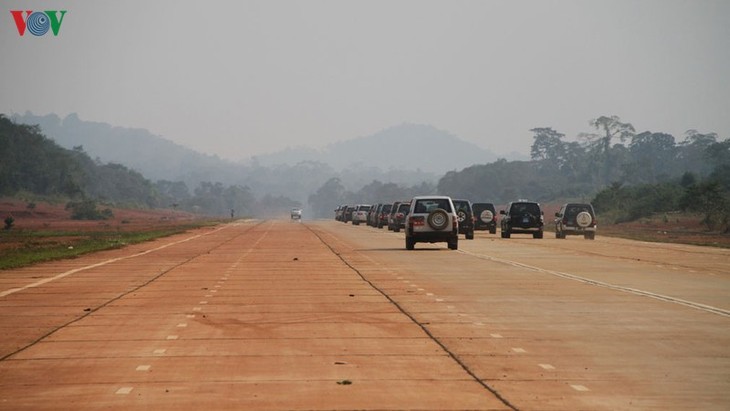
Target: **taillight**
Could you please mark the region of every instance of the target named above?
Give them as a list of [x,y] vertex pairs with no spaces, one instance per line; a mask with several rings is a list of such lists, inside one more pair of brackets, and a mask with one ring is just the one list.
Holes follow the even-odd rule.
[[411,216],[409,219],[409,225],[412,226],[423,226],[425,223],[425,218],[422,216]]

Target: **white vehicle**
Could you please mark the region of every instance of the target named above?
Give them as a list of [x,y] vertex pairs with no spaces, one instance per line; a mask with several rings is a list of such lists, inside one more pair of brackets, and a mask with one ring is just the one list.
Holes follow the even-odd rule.
[[352,214],[352,225],[358,225],[362,222],[363,223],[367,223],[367,219],[369,210],[372,206],[368,205],[361,204],[356,206]]
[[293,208],[291,211],[291,219],[294,220],[300,220],[302,216],[302,209],[298,208]]
[[430,243],[447,242],[448,248],[454,250],[458,249],[458,219],[454,205],[451,198],[447,196],[417,196],[412,199],[409,211],[405,221],[405,230],[406,234],[405,241],[406,249],[413,250],[416,242],[426,242]]

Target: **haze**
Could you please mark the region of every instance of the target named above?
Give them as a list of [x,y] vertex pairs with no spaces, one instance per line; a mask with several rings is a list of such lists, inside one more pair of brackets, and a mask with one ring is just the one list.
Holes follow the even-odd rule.
[[[579,132],[590,131],[588,120],[603,115],[617,115],[640,130],[670,132],[680,139],[688,128],[730,136],[730,1],[300,1],[65,1],[4,2],[0,15],[0,113],[78,114],[81,119],[145,129],[190,148],[236,160],[293,146],[323,147],[330,143],[366,135],[403,122],[432,125],[498,153],[529,152],[533,127],[553,127],[573,139]],[[58,36],[19,36],[9,10],[68,10]]]

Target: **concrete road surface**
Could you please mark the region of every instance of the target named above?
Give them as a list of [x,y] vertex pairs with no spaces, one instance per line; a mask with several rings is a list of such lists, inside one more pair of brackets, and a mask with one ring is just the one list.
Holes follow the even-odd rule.
[[730,409],[730,250],[639,242],[598,237],[594,242],[575,237],[562,240],[514,235],[510,240],[479,232],[475,240],[460,239],[459,251],[448,251],[444,245],[417,244],[415,251],[405,251],[403,234],[331,221],[304,222],[268,221],[232,223],[76,259],[0,272],[0,410],[74,409],[235,410],[645,410]]

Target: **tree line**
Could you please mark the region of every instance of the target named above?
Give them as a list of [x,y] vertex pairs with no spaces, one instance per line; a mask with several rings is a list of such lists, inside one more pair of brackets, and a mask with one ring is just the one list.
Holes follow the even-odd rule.
[[62,148],[42,134],[38,126],[16,124],[0,113],[0,196],[13,196],[25,193],[49,197],[66,198],[73,215],[77,218],[99,219],[109,217],[108,209],[97,210],[97,202],[108,206],[142,208],[171,208],[215,216],[228,216],[232,211],[237,216],[251,216],[255,214],[283,214],[299,203],[282,196],[276,197],[266,196],[258,201],[247,186],[233,185],[226,186],[217,182],[202,182],[191,191],[184,182],[163,180],[152,182],[138,172],[116,163],[105,163],[92,159],[79,145],[71,150]]
[[708,227],[727,229],[730,212],[730,140],[721,140],[716,133],[703,133],[689,129],[681,142],[669,133],[648,131],[636,132],[634,126],[616,116],[602,116],[588,122],[593,131],[579,134],[574,141],[567,141],[564,134],[550,127],[532,128],[533,143],[530,149],[531,161],[509,161],[502,159],[490,163],[473,165],[462,170],[449,172],[440,178],[435,186],[399,187],[374,181],[357,192],[347,192],[335,178],[327,182],[308,200],[316,215],[329,216],[337,204],[378,201],[387,202],[417,194],[435,193],[474,201],[502,204],[522,197],[543,202],[558,201],[578,201],[593,202],[597,210],[611,217],[613,221],[630,221],[656,212],[687,211],[703,213]]

